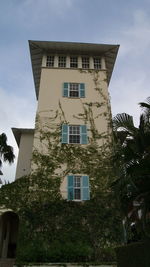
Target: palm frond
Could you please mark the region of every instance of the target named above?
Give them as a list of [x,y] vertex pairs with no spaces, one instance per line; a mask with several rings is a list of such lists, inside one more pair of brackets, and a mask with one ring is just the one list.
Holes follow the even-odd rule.
[[0,136],[0,166],[2,165],[2,161],[5,161],[9,163],[13,163],[14,161],[15,156],[13,152],[13,147],[8,145],[7,142],[7,137],[5,133],[2,133]]
[[146,102],[140,102],[139,104],[140,106],[143,110],[143,114],[146,120],[149,122],[150,116],[150,98],[149,96],[146,100]]
[[137,129],[134,125],[133,118],[132,116],[125,113],[120,113],[122,114],[118,114],[114,117],[113,122],[113,127],[114,131],[121,130],[125,131],[130,134],[132,135],[133,134],[137,131]]

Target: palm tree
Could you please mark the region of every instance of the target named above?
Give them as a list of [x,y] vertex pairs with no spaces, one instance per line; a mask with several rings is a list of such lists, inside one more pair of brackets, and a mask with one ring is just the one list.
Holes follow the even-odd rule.
[[9,146],[7,143],[7,137],[5,133],[2,133],[0,136],[0,167],[2,166],[2,162],[8,162],[10,164],[14,162],[15,155],[14,155],[12,146]]
[[140,102],[139,104],[141,108],[143,108],[144,113],[143,111],[143,113],[145,117],[145,120],[146,118],[147,122],[150,122],[150,98],[149,96],[146,100],[146,102]]
[[123,211],[126,216],[129,211],[129,206],[135,202],[141,203],[143,213],[142,217],[143,221],[143,230],[146,231],[146,216],[150,209],[150,96],[146,102],[139,103],[143,109],[143,113],[141,114],[140,119],[139,127],[135,127],[133,120],[133,117],[125,113],[119,114],[113,119],[114,134],[114,138],[116,146],[115,155],[115,163],[119,171],[118,179],[114,182],[114,187],[121,203],[121,207]]

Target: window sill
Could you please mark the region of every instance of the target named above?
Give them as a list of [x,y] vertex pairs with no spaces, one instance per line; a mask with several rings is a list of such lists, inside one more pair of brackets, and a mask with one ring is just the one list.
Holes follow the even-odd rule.
[[67,69],[72,70],[81,70],[85,71],[88,70],[86,71],[90,70],[89,71],[93,70],[98,71],[105,71],[108,69],[104,68],[106,69],[102,68],[104,69],[99,69],[89,68],[87,69],[79,67],[77,68],[63,67],[52,67],[42,66],[42,68],[47,69],[65,69],[69,70]]
[[81,99],[86,97],[71,97],[67,96],[69,97],[63,96],[63,98],[72,99]]

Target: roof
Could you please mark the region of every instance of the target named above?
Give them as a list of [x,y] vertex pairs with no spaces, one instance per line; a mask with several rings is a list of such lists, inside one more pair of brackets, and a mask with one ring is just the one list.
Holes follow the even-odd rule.
[[30,55],[31,57],[33,75],[37,99],[38,98],[40,81],[41,73],[42,57],[44,53],[48,53],[63,54],[74,54],[98,56],[102,55],[105,57],[106,61],[107,74],[108,80],[108,84],[109,84],[114,66],[118,51],[120,45],[100,44],[84,43],[70,42],[66,42],[44,41],[39,41],[29,40]]
[[13,133],[18,146],[19,148],[20,143],[21,135],[26,133],[27,134],[34,134],[34,129],[28,128],[30,129],[24,128],[12,128],[12,131]]

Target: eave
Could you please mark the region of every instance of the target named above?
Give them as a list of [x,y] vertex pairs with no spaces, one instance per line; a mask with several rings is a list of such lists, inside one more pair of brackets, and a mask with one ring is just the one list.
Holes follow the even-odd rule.
[[113,70],[117,55],[119,47],[119,45],[101,44],[82,43],[72,42],[66,42],[44,41],[37,41],[29,40],[29,44],[30,52],[32,67],[34,81],[36,94],[38,100],[38,98],[40,81],[41,73],[42,60],[43,54],[51,53],[58,54],[71,54],[95,56],[104,56],[106,61],[107,77],[108,84],[109,84]]
[[19,148],[20,145],[21,135],[26,133],[26,134],[30,133],[28,134],[34,134],[34,129],[28,128],[30,129],[24,128],[12,128],[12,131],[14,135],[16,142]]

